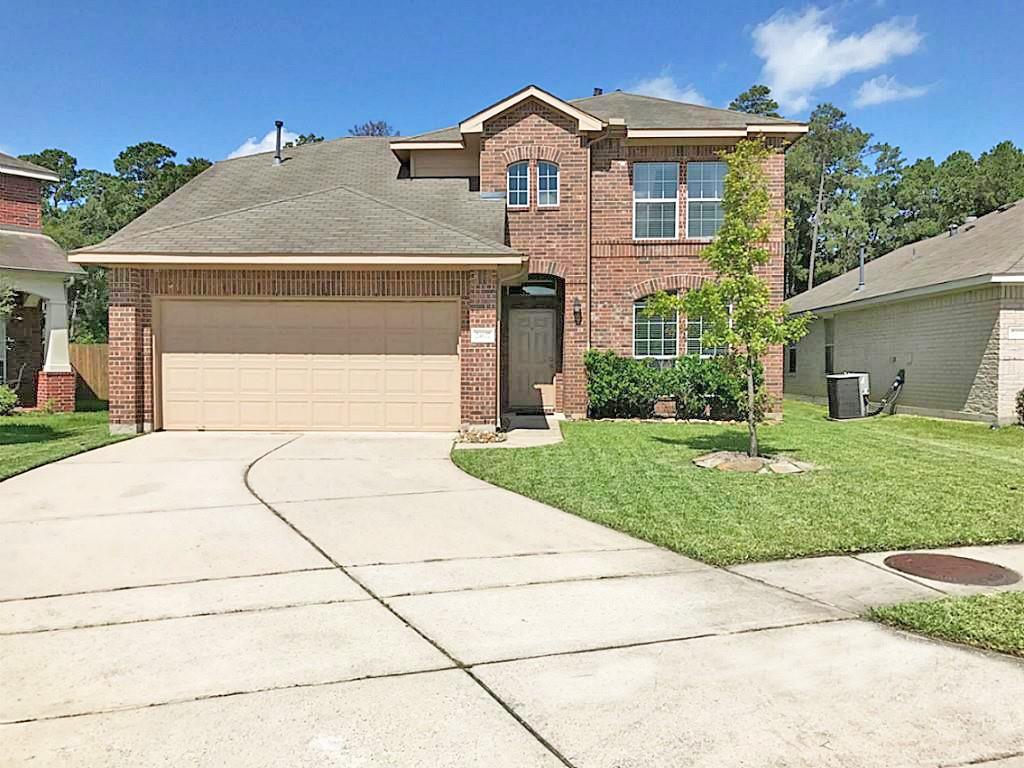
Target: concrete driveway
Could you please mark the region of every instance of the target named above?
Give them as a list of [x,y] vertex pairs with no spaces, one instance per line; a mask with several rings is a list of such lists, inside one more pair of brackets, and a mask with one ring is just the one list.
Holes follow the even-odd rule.
[[293,766],[574,766],[581,768],[660,766],[950,766],[989,761],[994,768],[1019,768],[1024,750],[1024,665],[1009,659],[910,637],[857,620],[851,614],[736,573],[711,568],[462,475],[448,460],[449,438],[405,435],[160,433],[85,454],[0,483],[0,738],[3,765],[268,767]]

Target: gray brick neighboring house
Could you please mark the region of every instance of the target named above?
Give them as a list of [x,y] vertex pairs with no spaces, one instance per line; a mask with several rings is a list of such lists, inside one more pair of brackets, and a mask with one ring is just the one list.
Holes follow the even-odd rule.
[[906,370],[908,380],[899,401],[902,412],[1006,424],[1015,422],[1014,399],[1024,385],[1024,199],[940,235],[900,248],[866,264],[864,285],[860,288],[857,268],[792,299],[791,312],[813,312],[816,317],[807,336],[787,351],[783,388],[788,396],[824,399],[827,359],[833,372],[866,371],[871,375],[872,400],[880,399],[900,368]]

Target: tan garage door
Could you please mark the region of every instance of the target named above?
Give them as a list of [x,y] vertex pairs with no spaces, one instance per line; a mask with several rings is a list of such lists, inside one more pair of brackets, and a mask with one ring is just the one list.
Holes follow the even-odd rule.
[[281,301],[161,300],[158,306],[162,426],[167,429],[281,430],[452,430],[459,425],[460,367],[458,357],[459,310],[457,301]]

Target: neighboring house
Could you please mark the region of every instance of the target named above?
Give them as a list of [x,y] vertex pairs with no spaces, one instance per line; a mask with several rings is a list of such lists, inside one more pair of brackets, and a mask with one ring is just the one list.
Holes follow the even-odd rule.
[[41,231],[41,182],[59,180],[49,169],[0,153],[0,274],[12,282],[17,292],[15,309],[9,317],[0,320],[0,381],[17,389],[20,405],[28,407],[49,405],[57,410],[74,411],[75,375],[69,363],[66,295],[65,284],[69,275],[82,273],[81,268],[70,264],[61,248]]
[[788,350],[785,385],[787,395],[821,398],[826,396],[825,373],[864,370],[870,374],[872,399],[879,400],[899,370],[905,368],[907,380],[899,401],[900,411],[1005,424],[1015,422],[1013,399],[1024,386],[1024,201],[1019,201],[936,237],[907,245],[866,264],[864,287],[859,287],[859,270],[852,270],[790,300],[791,312],[811,311],[817,316],[807,336]]
[[[590,346],[660,361],[701,350],[697,322],[639,316],[643,299],[658,290],[687,290],[709,274],[699,255],[722,221],[722,164],[717,152],[748,136],[762,136],[776,151],[767,164],[776,211],[783,210],[784,149],[807,130],[803,124],[617,92],[567,102],[532,85],[448,128],[413,137],[350,138],[286,149],[279,163],[268,153],[217,163],[108,240],[73,253],[73,262],[110,266],[110,397],[112,429],[133,431],[153,428],[418,430],[493,429],[507,413],[542,410],[584,415],[587,405],[583,352]],[[772,262],[765,270],[777,301],[782,301],[782,224],[771,235]],[[781,396],[781,349],[767,363],[768,389]]]

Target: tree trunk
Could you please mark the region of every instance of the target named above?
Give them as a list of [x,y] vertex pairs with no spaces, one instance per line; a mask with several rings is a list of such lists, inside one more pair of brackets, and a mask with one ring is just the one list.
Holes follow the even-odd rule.
[[748,360],[747,365],[747,417],[749,436],[748,456],[756,458],[759,454],[758,437],[757,439],[755,406],[756,398],[755,393],[754,370],[754,364],[752,360]]
[[808,291],[814,287],[814,278],[816,254],[821,213],[822,212],[826,164],[823,158],[821,168],[817,198],[812,231],[812,240],[809,261],[808,284]]

